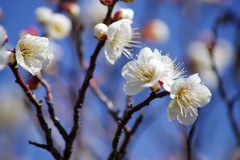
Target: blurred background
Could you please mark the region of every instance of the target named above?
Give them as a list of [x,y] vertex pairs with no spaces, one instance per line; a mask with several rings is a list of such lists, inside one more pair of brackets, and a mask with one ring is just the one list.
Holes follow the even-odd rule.
[[[218,81],[211,67],[207,47],[213,38],[212,29],[217,18],[228,11],[240,18],[240,0],[137,0],[132,3],[119,2],[116,6],[113,13],[122,8],[130,8],[134,10],[133,27],[138,29],[142,36],[141,40],[141,47],[157,48],[164,54],[170,54],[171,59],[177,58],[177,62],[183,63],[183,67],[187,70],[187,75],[198,72],[205,85],[210,88],[213,96],[210,103],[200,110],[192,145],[194,160],[226,160],[239,158],[240,150],[235,147],[237,143],[230,124],[225,103],[218,90]],[[10,69],[6,67],[0,74],[0,160],[33,160],[54,159],[48,152],[28,144],[28,140],[45,143],[43,135],[35,115],[35,108],[30,104],[19,86],[15,83],[15,79]],[[182,160],[186,159],[186,138],[191,127],[182,125],[176,121],[169,122],[167,115],[167,108],[170,98],[166,97],[162,99],[156,99],[147,107],[135,114],[130,122],[130,126],[139,114],[144,114],[144,119],[130,144],[126,159],[133,160]],[[73,39],[69,36],[61,40],[51,40],[51,47],[55,57],[53,65],[48,69],[44,71],[42,75],[51,85],[54,98],[54,105],[56,113],[65,128],[69,131],[72,126],[72,110],[77,98],[77,94],[85,74],[79,63]],[[105,160],[111,152],[111,144],[117,125],[104,106],[89,88],[85,100],[85,106],[81,112],[81,127],[76,141],[72,160]],[[240,83],[239,65],[240,54],[238,50],[240,30],[236,23],[228,23],[220,28],[214,54],[214,59],[223,82],[224,88],[229,98],[235,97],[239,98],[234,104],[234,118],[240,129],[240,103],[239,99]],[[14,49],[23,31],[30,30],[36,32],[40,35],[45,35],[44,27],[35,19],[35,9],[40,6],[46,6],[57,12],[57,1],[43,0],[0,0],[0,24],[6,29],[9,41],[5,46],[6,49]],[[113,66],[106,63],[103,48],[97,60],[97,67],[94,78],[101,89],[112,101],[116,110],[122,114],[126,106],[127,98],[123,91],[124,80],[121,75],[121,69],[129,60],[124,56]],[[77,17],[84,27],[82,35],[82,46],[87,64],[97,42],[93,33],[93,26],[104,19],[107,9],[97,0],[77,1],[81,9],[80,15]],[[47,112],[47,106],[44,102],[43,109],[47,120],[53,128],[54,139],[59,149],[63,149],[64,142],[55,130]],[[147,98],[151,91],[146,89],[141,93],[133,97],[133,103],[137,104]],[[39,100],[45,97],[44,87],[40,87],[34,92]],[[21,74],[26,82],[31,79],[31,75],[20,67]],[[132,50],[134,54],[138,54],[141,48]]]

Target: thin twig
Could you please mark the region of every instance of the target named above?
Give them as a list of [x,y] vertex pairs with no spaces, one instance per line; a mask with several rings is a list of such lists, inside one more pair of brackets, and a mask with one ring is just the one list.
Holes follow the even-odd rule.
[[192,126],[190,130],[189,135],[188,135],[186,143],[187,147],[187,160],[193,160],[192,153],[192,143],[194,134],[196,129],[196,126],[197,120]]
[[117,160],[118,159],[123,159],[127,152],[128,146],[136,131],[143,120],[143,117],[145,116],[141,115],[140,115],[135,122],[131,131],[127,132],[124,140],[121,147],[120,148],[118,156]]
[[55,114],[55,112],[53,106],[53,98],[51,88],[49,84],[48,84],[46,80],[39,75],[36,76],[41,83],[44,87],[46,91],[46,99],[45,99],[48,106],[48,111],[50,115],[50,117],[58,131],[65,141],[67,140],[68,134],[64,128],[61,124],[58,117]]
[[131,108],[127,108],[120,123],[119,122],[118,127],[115,133],[112,143],[112,151],[110,155],[109,156],[108,160],[115,160],[118,155],[117,156],[118,150],[118,146],[122,131],[124,127],[128,122],[131,118],[133,114],[141,109],[146,106],[148,106],[151,101],[157,98],[161,98],[170,94],[168,93],[170,92],[164,91],[157,94],[153,93],[150,94],[150,95],[147,99],[135,106]]
[[61,155],[54,146],[53,143],[51,132],[51,129],[49,128],[47,123],[43,115],[42,108],[42,102],[37,100],[35,96],[32,92],[28,86],[23,80],[18,70],[18,68],[17,64],[12,64],[14,65],[9,65],[16,79],[16,81],[21,87],[24,91],[26,95],[29,99],[29,100],[35,107],[37,113],[36,115],[38,119],[40,125],[45,135],[45,137],[47,144],[47,149],[52,155],[55,159],[61,159]]
[[233,130],[234,135],[237,141],[237,146],[240,146],[240,135],[236,122],[234,118],[233,107],[233,102],[229,99],[227,94],[224,88],[223,82],[220,75],[218,71],[215,63],[213,57],[213,52],[216,45],[218,35],[218,31],[221,24],[224,22],[222,17],[226,17],[224,15],[218,19],[217,20],[215,23],[214,27],[213,25],[213,30],[214,38],[212,42],[209,46],[208,48],[211,62],[211,67],[214,72],[216,75],[218,82],[218,89],[220,93],[220,94],[224,101],[227,107],[227,111],[230,123]]

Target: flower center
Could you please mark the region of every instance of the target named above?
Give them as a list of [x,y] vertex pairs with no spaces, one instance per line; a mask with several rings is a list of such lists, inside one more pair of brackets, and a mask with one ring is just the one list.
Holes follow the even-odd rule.
[[60,23],[55,23],[54,26],[54,30],[55,28],[56,32],[60,33],[63,32],[63,28]]
[[188,105],[192,105],[193,103],[193,95],[192,91],[186,88],[181,88],[177,93],[176,95],[177,101],[183,104]]
[[20,42],[19,45],[19,47],[23,57],[31,56],[33,53],[34,48],[30,45],[25,45],[24,42]]
[[146,83],[151,82],[154,76],[155,72],[154,68],[152,67],[147,66],[143,64],[139,64],[138,71],[138,76],[140,80]]

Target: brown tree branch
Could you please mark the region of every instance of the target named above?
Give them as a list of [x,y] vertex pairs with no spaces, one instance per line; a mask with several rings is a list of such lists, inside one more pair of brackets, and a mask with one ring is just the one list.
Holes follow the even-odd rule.
[[[55,159],[61,159],[62,156],[61,155],[54,146],[53,143],[51,132],[51,128],[49,128],[47,123],[43,115],[42,108],[42,102],[37,100],[35,96],[32,92],[28,86],[23,80],[18,70],[18,68],[17,64],[12,64],[14,65],[9,65],[9,66],[13,73],[16,79],[16,84],[17,82],[24,91],[26,95],[29,99],[29,100],[35,107],[37,113],[36,115],[38,119],[40,125],[45,135],[46,143],[46,148],[52,155]],[[34,146],[38,146],[38,147],[40,146],[36,145]]]
[[118,156],[117,160],[118,159],[123,159],[127,152],[128,146],[136,131],[139,126],[143,120],[143,117],[145,116],[141,115],[140,115],[135,122],[132,129],[130,130],[132,131],[126,132],[126,135],[121,147],[120,148]]
[[120,123],[119,122],[118,127],[115,133],[112,143],[112,151],[110,155],[109,156],[108,160],[115,160],[118,155],[118,146],[122,131],[124,127],[132,117],[133,114],[141,109],[146,106],[148,106],[151,101],[157,98],[161,98],[170,94],[168,93],[170,92],[164,91],[157,94],[152,92],[148,98],[142,102],[137,105],[133,107],[129,108],[126,109],[122,119]]

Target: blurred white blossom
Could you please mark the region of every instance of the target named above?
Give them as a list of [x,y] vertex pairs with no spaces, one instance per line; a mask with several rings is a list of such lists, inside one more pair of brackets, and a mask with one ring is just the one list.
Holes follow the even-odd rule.
[[[206,86],[210,87],[211,88],[216,88],[218,83],[217,80],[216,76],[213,72],[211,68],[211,64],[209,52],[207,46],[207,42],[196,40],[189,44],[188,51],[188,55],[193,66],[193,67],[199,74],[205,82]],[[226,68],[230,65],[233,59],[233,47],[228,41],[223,39],[219,39],[214,49],[213,54],[213,58],[217,68],[220,73],[223,73]]]
[[53,56],[50,51],[49,53],[49,47],[48,49],[49,42],[47,38],[43,37],[33,36],[28,34],[24,36],[19,40],[17,45],[15,49],[16,55],[16,59],[18,64],[28,71],[33,75],[35,75],[40,72],[41,69],[47,67],[50,63],[53,58]]
[[80,15],[81,9],[79,5],[75,2],[65,2],[61,3],[61,8],[71,16],[76,17],[78,17]]
[[70,19],[66,16],[62,14],[58,13],[55,13],[51,15],[51,19],[46,23],[45,28],[46,26],[46,31],[49,38],[58,39],[62,39],[69,35],[72,28],[72,24]]
[[117,10],[115,14],[114,13],[114,18],[112,18],[116,21],[120,20],[121,19],[126,19],[133,20],[134,15],[134,11],[132,9],[128,8],[122,8],[118,10]]
[[52,9],[51,9],[47,7],[42,6],[37,8],[36,8],[35,13],[36,19],[42,24],[46,24],[50,19],[51,21],[51,16],[53,13]]
[[132,54],[130,53],[129,48],[136,47],[137,47],[139,42],[133,40],[139,37],[139,33],[133,31],[135,30],[131,28],[132,21],[127,19],[123,19],[113,23],[108,27],[107,38],[105,45],[105,56],[107,60],[110,64],[115,64],[116,61],[121,57],[122,53],[127,57],[130,58],[132,58]]
[[170,93],[170,97],[173,99],[170,103],[168,107],[168,114],[169,120],[177,119],[181,124],[188,125],[194,123],[194,122],[197,118],[198,114],[198,108],[199,108],[205,105],[210,101],[211,97],[211,93],[207,87],[201,83],[201,80],[198,74],[194,74],[186,78],[181,78],[176,80],[171,87]]
[[141,50],[138,56],[138,60],[133,60],[129,62],[123,67],[122,71],[122,75],[125,79],[126,80],[126,84],[124,86],[124,92],[128,95],[134,95],[140,92],[145,88],[149,88],[154,92],[156,92],[160,90],[162,86],[163,86],[165,90],[169,91],[172,84],[174,80],[180,76],[184,71],[174,67],[174,63],[168,55],[161,55],[161,53],[156,49],[152,53],[151,49],[146,47]]
[[150,21],[144,26],[142,33],[142,34],[144,36],[142,37],[151,42],[164,42],[168,41],[170,37],[170,33],[168,25],[163,21],[159,19],[154,19]]

